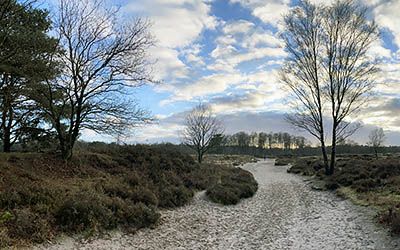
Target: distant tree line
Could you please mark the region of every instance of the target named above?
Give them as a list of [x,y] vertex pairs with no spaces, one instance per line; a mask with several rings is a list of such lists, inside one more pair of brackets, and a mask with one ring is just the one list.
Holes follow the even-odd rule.
[[228,146],[249,147],[266,148],[270,149],[274,148],[278,148],[287,150],[299,148],[303,148],[309,145],[310,143],[305,137],[292,135],[286,132],[270,133],[261,132],[257,132],[247,133],[242,131],[231,135],[225,135],[221,143],[222,146]]

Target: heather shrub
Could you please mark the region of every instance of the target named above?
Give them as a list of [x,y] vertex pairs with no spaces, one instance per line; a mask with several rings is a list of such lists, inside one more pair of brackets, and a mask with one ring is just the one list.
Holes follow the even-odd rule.
[[258,189],[258,185],[254,178],[252,174],[242,169],[238,168],[228,168],[223,172],[223,176],[221,176],[220,181],[214,185],[208,188],[206,193],[209,198],[213,201],[219,203],[227,205],[236,204],[242,199],[252,197]]
[[13,219],[9,220],[5,223],[7,227],[8,231],[8,236],[15,239],[27,240],[27,239],[32,241],[36,243],[42,243],[51,236],[51,227],[48,220],[31,211],[28,209],[17,209],[13,211]]
[[179,185],[181,186],[168,186],[160,187],[159,196],[158,195],[159,202],[159,206],[162,207],[166,208],[182,206],[183,205],[190,201],[193,196],[193,191],[183,185]]
[[109,228],[113,225],[113,212],[106,207],[104,202],[99,195],[93,193],[87,192],[81,192],[68,197],[66,197],[64,203],[60,207],[55,213],[56,222],[65,231],[74,232],[78,232],[90,229],[94,229]]

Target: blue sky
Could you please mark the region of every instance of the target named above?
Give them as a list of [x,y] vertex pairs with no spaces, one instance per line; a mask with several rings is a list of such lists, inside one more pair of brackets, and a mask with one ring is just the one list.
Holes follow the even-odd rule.
[[[243,131],[262,131],[271,132],[286,131],[295,133],[294,129],[284,122],[283,115],[288,112],[287,93],[281,90],[277,75],[280,66],[286,55],[278,36],[282,28],[282,15],[297,4],[298,0],[136,0],[117,1],[124,15],[148,17],[152,23],[152,32],[156,39],[156,46],[149,51],[149,56],[157,61],[154,67],[154,77],[162,81],[162,84],[147,86],[135,90],[133,94],[140,104],[158,118],[158,123],[137,129],[126,140],[130,142],[160,142],[167,141],[178,142],[184,114],[200,101],[210,104],[215,112],[224,122],[228,133]],[[400,0],[359,0],[370,7],[372,17],[376,20],[382,32],[381,40],[377,41],[370,50],[371,57],[378,58],[381,71],[378,77],[376,92],[370,103],[366,104],[358,116],[351,119],[362,122],[364,126],[352,139],[362,143],[366,141],[370,130],[378,126],[383,127],[388,135],[387,144],[400,145],[400,41]],[[110,138],[86,131],[82,138],[86,140],[110,140]],[[317,3],[329,3],[329,0],[312,0]]]

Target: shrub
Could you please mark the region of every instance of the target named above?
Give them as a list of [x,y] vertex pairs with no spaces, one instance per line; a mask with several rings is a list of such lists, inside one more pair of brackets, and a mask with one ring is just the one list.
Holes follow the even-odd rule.
[[337,182],[336,180],[327,180],[325,183],[325,188],[328,190],[335,190],[339,188],[340,186]]
[[206,195],[210,198],[210,200],[214,202],[219,203],[226,205],[232,205],[237,204],[240,200],[239,190],[238,189],[231,186],[229,186],[221,184],[216,184],[211,188],[207,189]]
[[132,191],[130,198],[134,203],[143,203],[146,205],[150,205],[157,206],[158,204],[158,200],[155,194],[149,189],[145,187],[135,187]]
[[8,211],[4,211],[6,212],[2,212],[0,215],[0,225],[1,225],[13,219],[14,217],[12,213]]
[[148,227],[156,223],[159,219],[160,215],[156,210],[154,206],[146,206],[145,204],[141,203],[136,203],[126,207],[126,208],[123,215],[126,223],[130,226],[132,226],[138,229],[144,227]]
[[314,169],[313,165],[315,162],[319,162],[320,161],[313,158],[308,158],[306,159],[300,159],[296,160],[294,164],[286,171],[289,173],[300,174],[304,175],[311,176],[316,174],[316,170]]
[[240,200],[240,199],[252,197],[258,189],[258,185],[251,173],[239,168],[235,168],[231,169],[226,169],[223,176],[221,177],[220,182],[208,188],[206,193],[209,198],[214,202],[219,203],[226,205],[230,205],[237,204]]
[[19,194],[16,190],[7,190],[4,192],[0,192],[0,207],[3,208],[8,209],[12,209],[16,207],[23,202]]
[[398,206],[390,208],[385,213],[381,214],[380,218],[380,222],[390,226],[392,232],[398,234],[400,234],[400,203]]
[[125,177],[125,181],[131,186],[135,186],[140,185],[141,181],[141,178],[136,172],[132,172],[130,173],[126,176]]
[[275,166],[285,166],[291,163],[292,163],[292,159],[288,158],[279,158],[275,160]]
[[122,180],[118,178],[118,179],[109,178],[104,182],[100,184],[105,194],[109,195],[110,196],[116,196],[125,199],[131,196],[132,194],[130,188],[131,187]]
[[33,206],[37,204],[49,204],[54,202],[55,197],[54,192],[45,187],[43,183],[41,184],[33,183],[29,181],[25,180],[21,180],[21,183],[17,183],[12,186],[6,187],[4,191],[0,193],[0,208],[10,209],[19,208],[23,207],[28,205]]
[[34,213],[28,209],[17,209],[13,211],[14,215],[14,219],[9,221],[6,223],[8,231],[8,235],[13,238],[18,239],[26,240],[28,239],[32,241],[37,243],[41,243],[51,236],[51,228],[47,220]]
[[360,179],[354,182],[351,186],[354,189],[358,192],[365,192],[369,191],[377,186],[377,182],[374,180],[369,178],[367,179]]
[[170,186],[160,187],[159,196],[158,195],[159,202],[159,206],[164,208],[175,207],[181,206],[187,203],[193,196],[193,191],[182,185],[178,186]]
[[56,212],[55,216],[57,224],[61,226],[63,230],[73,232],[78,232],[90,229],[95,229],[110,228],[113,224],[113,215],[111,211],[105,206],[105,202],[102,201],[98,195],[92,193],[86,192],[82,192],[66,198],[64,202]]

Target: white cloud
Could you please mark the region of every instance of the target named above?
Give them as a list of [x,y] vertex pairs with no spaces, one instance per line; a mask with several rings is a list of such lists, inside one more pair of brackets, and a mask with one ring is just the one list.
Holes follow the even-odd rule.
[[255,110],[264,107],[265,99],[266,99],[264,94],[255,91],[251,91],[246,93],[242,95],[237,95],[229,94],[222,97],[211,100],[211,106],[213,111],[217,113],[227,112],[232,113],[244,111]]
[[374,4],[373,8],[373,12],[376,20],[379,25],[388,29],[392,32],[396,44],[400,47],[400,17],[399,13],[400,7],[400,1],[396,0],[387,1],[380,0],[382,1],[375,1],[371,4]]
[[226,34],[231,34],[246,33],[250,30],[255,26],[254,24],[248,21],[244,20],[239,20],[228,24],[223,28],[223,32]]
[[[129,14],[134,13],[135,15],[148,16],[153,25],[151,30],[156,40],[156,47],[150,51],[152,57],[157,58],[158,62],[155,68],[156,75],[162,78],[162,80],[168,79],[169,80],[179,78],[186,77],[189,69],[181,59],[183,55],[188,63],[202,65],[203,61],[196,50],[197,48],[194,43],[205,29],[214,29],[218,23],[216,18],[210,14],[211,10],[210,4],[208,0],[155,0],[151,1],[145,0],[132,1],[123,8],[124,12]],[[182,56],[180,51],[186,49]]]
[[188,70],[187,66],[178,58],[179,54],[176,50],[168,48],[162,47],[154,47],[151,51],[151,55],[156,61],[155,70],[155,74],[158,79],[164,79],[169,77],[178,78],[184,78],[187,76]]
[[203,29],[213,29],[217,24],[216,18],[210,15],[210,6],[208,1],[196,0],[154,0],[150,1],[146,0],[137,0],[139,1],[134,1],[126,6],[126,11],[132,11],[136,13],[142,13],[151,17],[151,19],[154,23],[153,28],[154,33],[159,42],[160,46],[170,47],[172,48],[188,46],[194,40],[199,36]]
[[236,50],[233,46],[225,46],[225,50],[223,46],[217,46],[217,48],[213,51],[211,55],[216,59],[215,65],[211,65],[207,68],[214,70],[223,70],[231,72],[234,68],[240,64],[248,61],[260,59],[265,58],[271,59],[272,58],[278,58],[285,57],[286,53],[283,48],[275,47],[277,48],[266,47],[256,48],[252,48],[247,51],[240,51]]
[[392,53],[391,50],[387,49],[388,48],[383,47],[383,41],[380,40],[373,43],[368,51],[368,55],[369,55],[373,58],[390,58],[392,57]]
[[239,74],[214,74],[212,75],[204,76],[197,81],[193,83],[185,85],[186,86],[177,87],[175,91],[175,95],[170,101],[187,100],[191,100],[197,97],[205,97],[208,95],[215,94],[223,92],[229,88],[232,85],[238,84],[244,80],[244,77]]
[[239,3],[248,8],[251,9],[253,15],[259,18],[264,22],[273,25],[277,26],[281,20],[283,16],[289,9],[290,0],[271,0],[267,1],[261,0],[230,0],[234,3]]
[[283,42],[279,39],[278,39],[276,35],[269,31],[259,30],[257,30],[257,31],[250,35],[245,37],[243,41],[243,46],[246,48],[252,48],[260,46],[280,47],[279,48],[283,47]]

